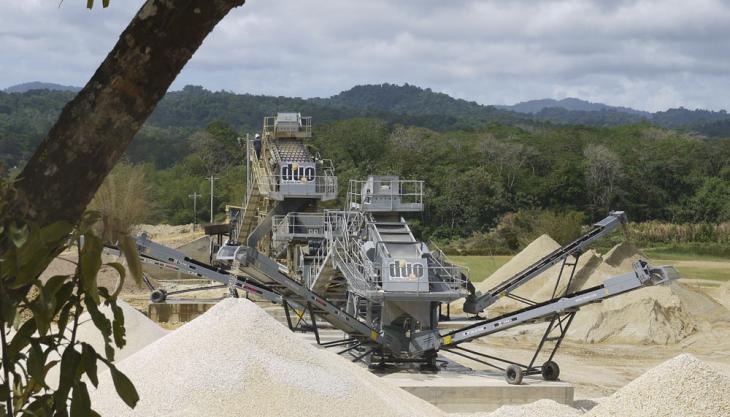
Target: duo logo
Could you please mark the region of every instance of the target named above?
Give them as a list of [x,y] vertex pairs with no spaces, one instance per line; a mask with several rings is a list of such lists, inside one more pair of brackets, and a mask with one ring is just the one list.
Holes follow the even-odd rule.
[[390,263],[389,268],[390,278],[414,280],[423,277],[424,272],[424,268],[422,264],[418,263],[412,263],[405,260],[397,260]]
[[314,181],[316,173],[314,166],[303,166],[296,163],[289,163],[282,166],[281,169],[281,175],[282,181],[288,181],[309,182]]

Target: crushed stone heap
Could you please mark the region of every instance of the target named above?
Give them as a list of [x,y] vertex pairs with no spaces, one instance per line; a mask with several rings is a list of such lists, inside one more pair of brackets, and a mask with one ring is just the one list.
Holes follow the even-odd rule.
[[119,367],[134,383],[140,395],[140,401],[134,410],[129,409],[116,395],[109,373],[100,378],[100,388],[92,396],[92,407],[102,415],[119,416],[223,416],[237,415],[256,416],[443,416],[440,410],[329,351],[317,348],[303,341],[249,300],[229,298],[222,301],[206,313],[119,363]]
[[481,412],[477,413],[463,413],[451,414],[450,417],[577,417],[581,415],[580,411],[566,405],[558,403],[552,400],[544,399],[524,405],[505,405],[492,412],[486,413]]
[[719,372],[709,365],[689,354],[682,354],[651,369],[603,401],[584,416],[589,417],[629,416],[636,417],[693,417],[730,416],[730,377]]

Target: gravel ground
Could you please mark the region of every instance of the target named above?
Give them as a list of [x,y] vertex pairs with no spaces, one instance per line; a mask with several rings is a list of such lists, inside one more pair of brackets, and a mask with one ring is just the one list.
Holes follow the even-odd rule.
[[142,399],[134,410],[128,409],[116,395],[108,373],[101,377],[100,389],[92,395],[92,405],[101,415],[120,416],[227,416],[236,415],[259,416],[443,416],[441,411],[329,351],[317,348],[302,341],[256,305],[244,299],[225,299],[203,315],[134,354],[118,364],[134,383]]

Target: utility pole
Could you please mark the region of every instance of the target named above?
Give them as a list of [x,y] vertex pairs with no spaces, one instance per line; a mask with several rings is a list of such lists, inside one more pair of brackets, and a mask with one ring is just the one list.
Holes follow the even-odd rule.
[[214,181],[219,179],[218,177],[214,177],[211,173],[211,177],[206,177],[210,182],[210,222],[212,225],[213,221],[213,214],[214,216],[213,209],[214,187]]
[[193,231],[195,231],[197,222],[197,198],[203,196],[195,192],[194,193],[189,195],[188,197],[193,199],[194,203],[194,218]]

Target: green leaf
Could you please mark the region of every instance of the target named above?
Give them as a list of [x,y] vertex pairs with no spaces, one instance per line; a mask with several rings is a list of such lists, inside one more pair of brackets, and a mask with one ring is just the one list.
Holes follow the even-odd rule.
[[56,296],[57,292],[61,289],[63,285],[70,277],[66,275],[57,275],[48,279],[41,289],[41,294],[49,310],[54,310],[56,303]]
[[98,306],[90,299],[86,298],[84,302],[95,326],[100,330],[102,334],[105,338],[110,336],[112,331],[111,328],[111,323],[109,319],[99,310]]
[[85,6],[89,9],[92,9],[93,8],[94,0],[87,0],[87,6]]
[[10,236],[12,242],[16,248],[20,248],[25,245],[26,242],[29,235],[29,229],[27,225],[17,226],[11,224],[9,228]]
[[125,235],[121,237],[119,244],[120,251],[124,254],[129,270],[137,285],[141,285],[142,281],[142,270],[139,253],[136,244],[136,240],[132,237],[128,235]]
[[65,244],[68,240],[73,229],[73,224],[65,221],[59,221],[42,228],[40,231],[41,238],[49,249],[55,249],[65,247]]
[[124,338],[126,333],[124,326],[124,318],[123,311],[116,303],[112,301],[111,306],[113,313],[114,320],[113,321],[113,334],[115,343],[118,348],[122,348],[126,343]]
[[115,352],[113,348],[110,343],[105,343],[105,356],[107,360],[113,361],[115,356]]
[[88,391],[85,383],[81,381],[77,381],[74,385],[70,410],[70,417],[87,417],[90,415],[91,407],[91,403]]
[[46,357],[40,346],[36,343],[31,343],[27,363],[28,372],[35,382],[40,386],[45,386],[45,370],[44,368]]
[[100,302],[98,293],[96,277],[101,266],[101,255],[103,246],[100,238],[90,234],[84,235],[84,244],[80,255],[81,277],[82,285],[88,296],[92,298],[97,305]]
[[84,367],[85,372],[94,386],[94,387],[98,387],[97,368],[97,354],[91,345],[86,343],[82,343],[82,360]]
[[70,316],[71,308],[73,308],[73,304],[69,302],[63,306],[59,314],[59,317],[57,322],[57,326],[59,334],[63,336],[66,331],[68,323]]
[[66,402],[68,398],[68,393],[74,385],[74,381],[76,380],[81,360],[81,356],[75,349],[73,345],[66,346],[66,348],[62,356],[58,388],[55,394],[55,405],[56,411],[62,414],[66,414]]
[[15,360],[17,355],[30,343],[30,338],[36,331],[36,322],[33,320],[27,320],[13,336],[7,350],[8,357],[11,361]]
[[139,396],[134,386],[130,380],[111,363],[107,363],[109,366],[115,388],[118,394],[122,399],[130,408],[134,408],[139,400]]
[[11,298],[7,293],[3,292],[0,296],[0,317],[3,322],[10,323],[14,322],[17,312],[17,302]]
[[103,8],[107,8],[109,5],[110,4],[110,0],[102,0],[102,2]]
[[125,270],[122,264],[116,262],[106,263],[105,265],[112,267],[116,270],[120,278],[116,288],[111,296],[113,298],[117,297],[121,291],[123,286],[126,274]]

